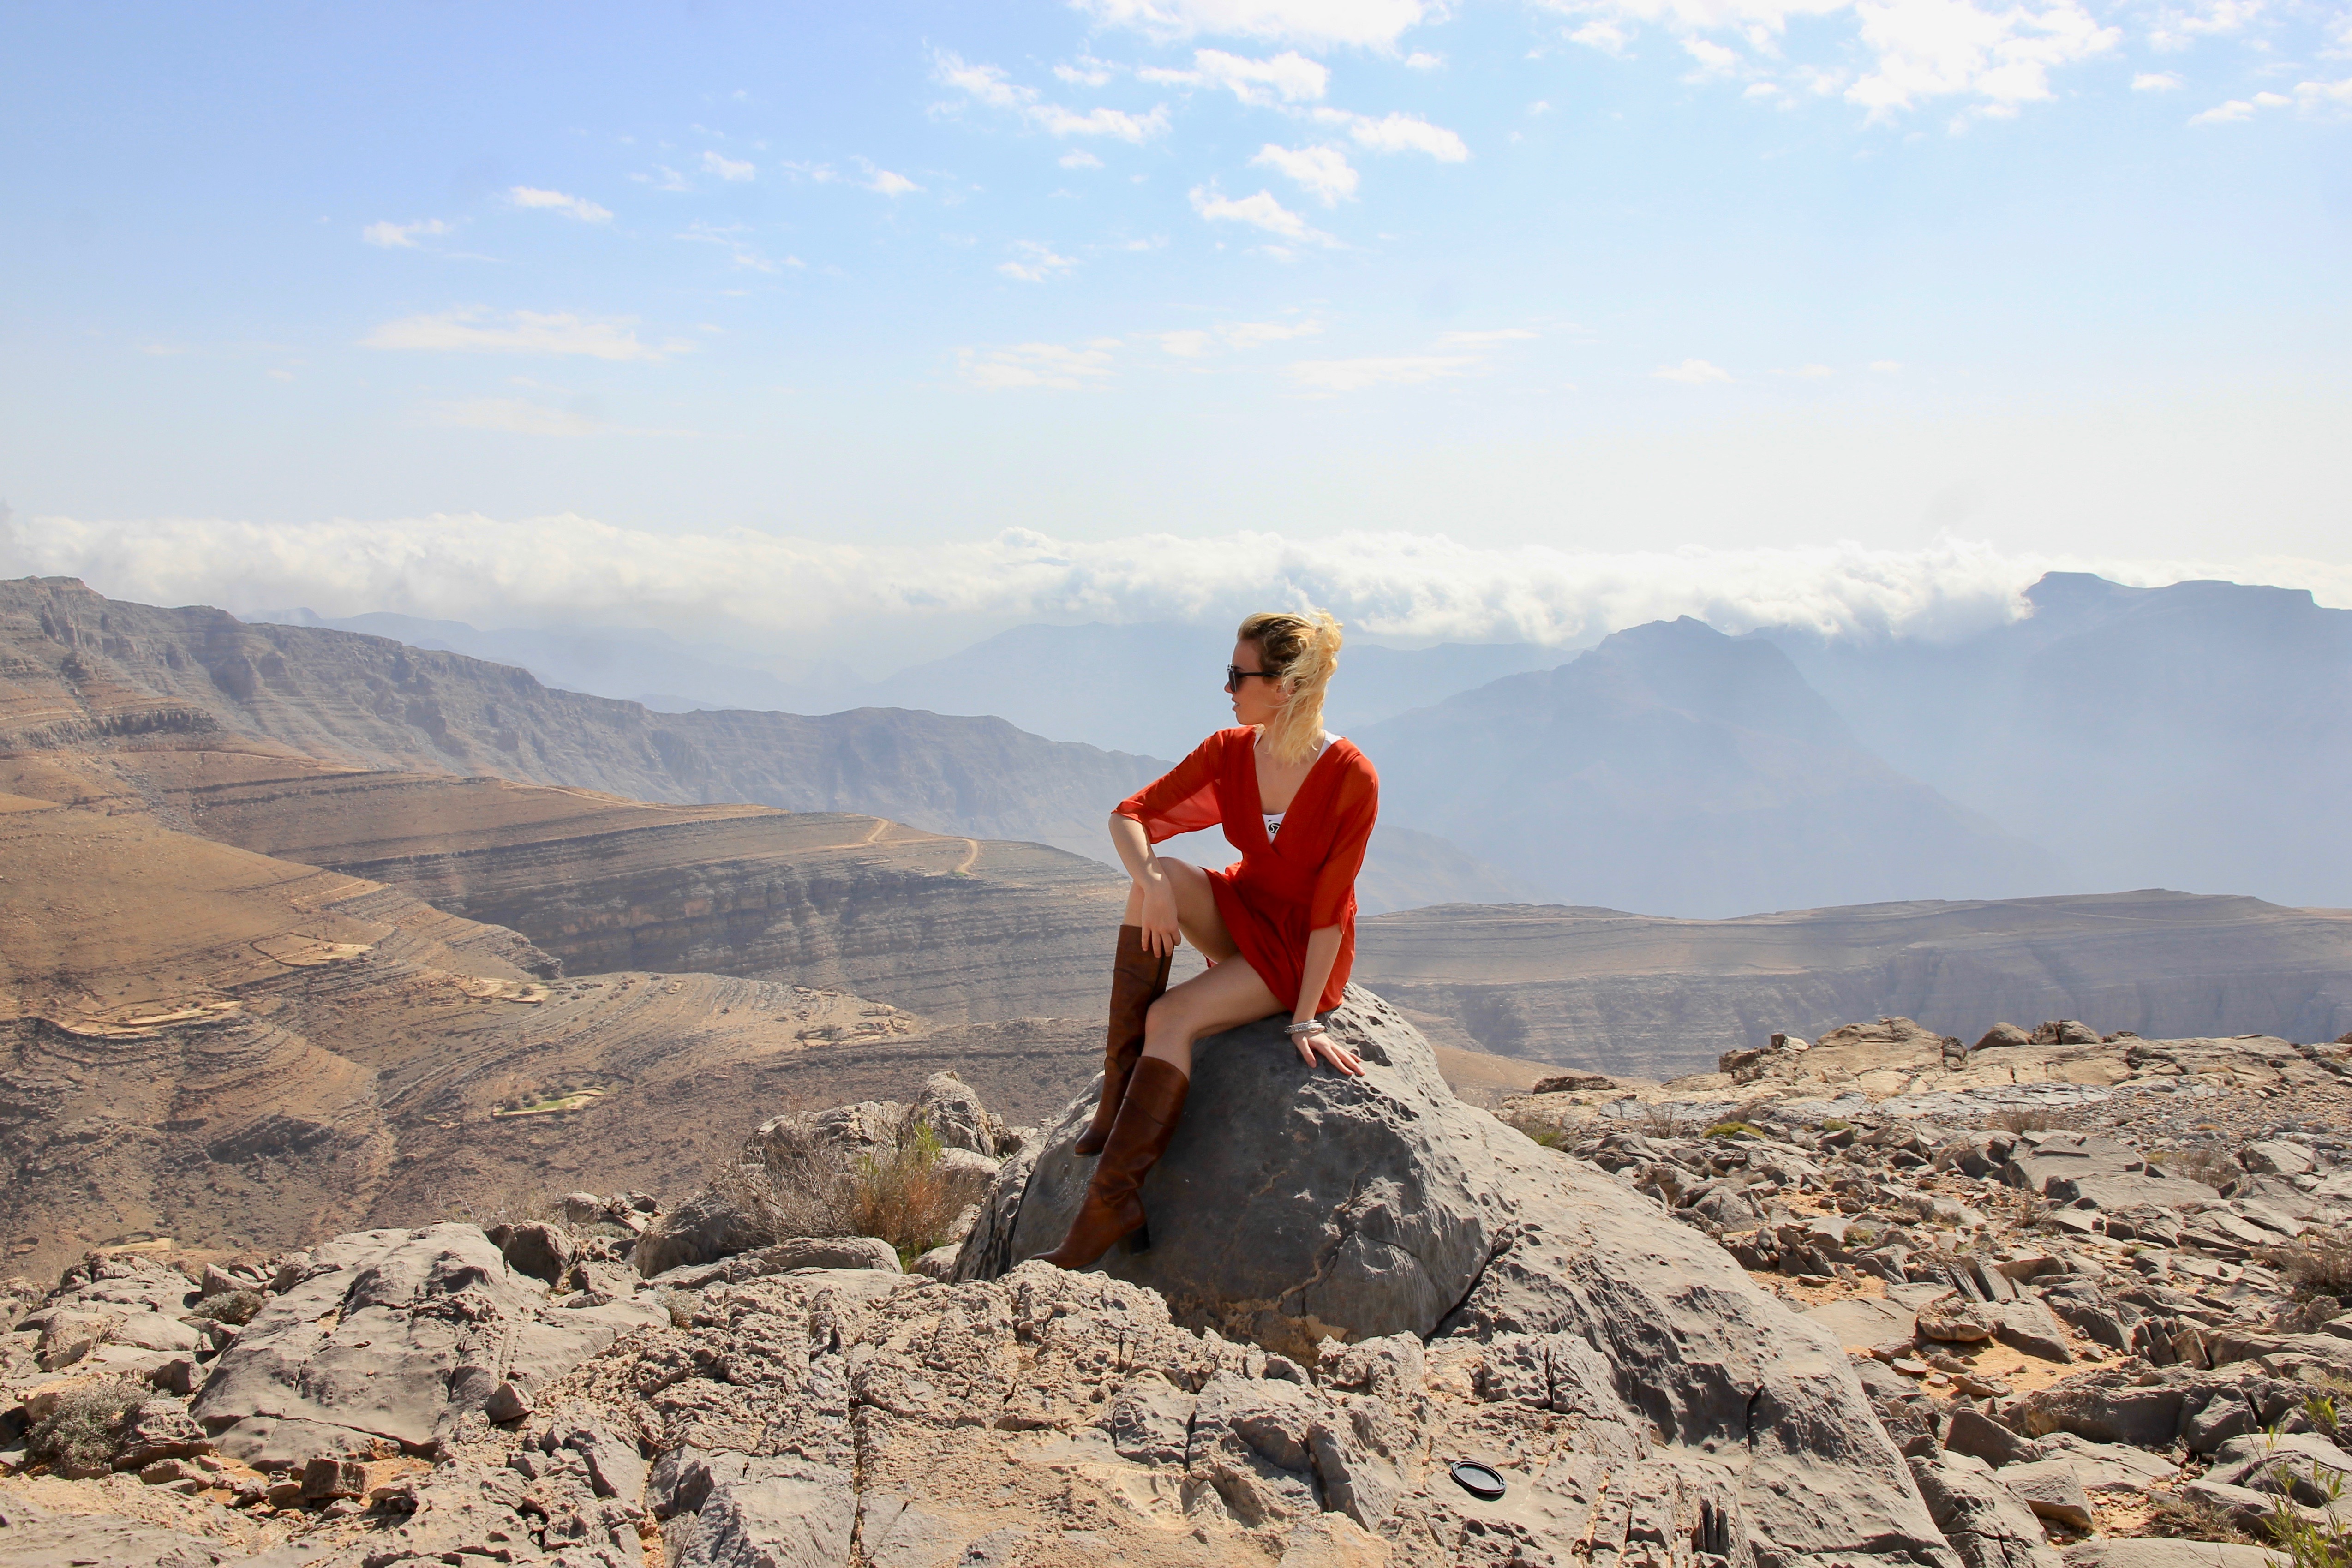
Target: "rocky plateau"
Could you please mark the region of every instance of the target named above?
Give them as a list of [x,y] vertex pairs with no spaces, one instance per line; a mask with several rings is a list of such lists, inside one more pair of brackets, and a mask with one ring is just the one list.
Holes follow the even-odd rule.
[[[672,1205],[637,1192],[563,1194],[537,1220],[368,1228],[194,1267],[136,1249],[92,1252],[47,1285],[10,1281],[0,1548],[11,1563],[382,1568],[427,1562],[590,1565],[1068,1563],[1853,1565],[2000,1568],[2261,1568],[2280,1520],[2332,1527],[2352,1455],[2339,1446],[2336,1402],[2352,1384],[2345,1226],[2352,1214],[2341,1084],[2352,1049],[2263,1037],[2147,1042],[2061,1021],[1963,1043],[1891,1018],[1730,1055],[1714,1075],[1658,1086],[1567,1075],[1487,1114],[1448,1093],[1427,1042],[1391,1007],[1360,989],[1335,1017],[1369,1066],[1362,1080],[1307,1072],[1264,1024],[1203,1044],[1187,1128],[1145,1188],[1153,1244],[1080,1274],[1023,1259],[1055,1237],[1085,1170],[1067,1154],[1086,1096],[1034,1127],[1010,1126],[953,1074],[932,1074],[908,1100],[781,1111],[735,1157],[744,1179],[819,1149],[866,1170],[919,1126],[925,1156],[976,1183],[954,1239],[911,1259],[874,1237],[762,1234],[733,1178]],[[1494,1469],[1505,1494],[1473,1496],[1451,1474],[1465,1459]]]

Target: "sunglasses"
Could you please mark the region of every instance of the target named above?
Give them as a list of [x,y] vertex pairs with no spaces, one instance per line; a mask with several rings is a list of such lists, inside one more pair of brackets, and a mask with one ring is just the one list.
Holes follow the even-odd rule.
[[1223,689],[1230,693],[1237,690],[1242,681],[1252,677],[1272,680],[1280,679],[1277,673],[1265,670],[1245,670],[1229,664],[1226,668],[1226,680]]

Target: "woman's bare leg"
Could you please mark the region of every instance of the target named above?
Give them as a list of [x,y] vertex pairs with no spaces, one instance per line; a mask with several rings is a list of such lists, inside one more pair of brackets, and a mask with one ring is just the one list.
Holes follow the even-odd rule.
[[[1179,927],[1183,936],[1213,963],[1220,963],[1238,952],[1218,910],[1206,872],[1180,859],[1163,858],[1159,862],[1176,898]],[[1123,917],[1124,924],[1140,925],[1142,919],[1142,890],[1131,883]]]
[[1170,990],[1153,1003],[1147,1016],[1144,1056],[1166,1062],[1190,1077],[1193,1044],[1204,1037],[1278,1013],[1284,1008],[1248,963],[1234,956]]

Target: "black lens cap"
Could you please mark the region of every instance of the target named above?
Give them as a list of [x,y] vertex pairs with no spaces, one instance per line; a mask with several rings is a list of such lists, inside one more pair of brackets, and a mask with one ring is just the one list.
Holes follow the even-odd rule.
[[1454,1481],[1473,1496],[1484,1500],[1495,1500],[1504,1497],[1507,1489],[1505,1481],[1499,1473],[1491,1468],[1475,1462],[1460,1461],[1451,1466],[1449,1473]]

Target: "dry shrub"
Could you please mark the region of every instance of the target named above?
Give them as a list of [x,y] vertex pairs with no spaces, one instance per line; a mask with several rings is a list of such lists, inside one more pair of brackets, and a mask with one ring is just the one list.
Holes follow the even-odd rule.
[[897,1150],[860,1157],[850,1174],[850,1215],[855,1234],[884,1237],[898,1251],[902,1266],[947,1240],[963,1209],[984,1199],[991,1180],[976,1168],[950,1168],[942,1162],[940,1146],[928,1125],[917,1121],[903,1133]]
[[984,1171],[947,1166],[940,1143],[928,1123],[910,1115],[894,1131],[892,1142],[876,1151],[851,1156],[788,1124],[771,1132],[760,1147],[713,1172],[711,1184],[755,1219],[755,1227],[769,1243],[793,1237],[869,1236],[889,1241],[904,1264],[948,1239],[963,1210],[985,1197],[991,1180]]
[[28,1434],[26,1447],[32,1458],[46,1459],[68,1474],[104,1470],[112,1458],[123,1422],[149,1394],[150,1390],[131,1379],[117,1377],[100,1380],[66,1392],[50,1413]]
[[2011,1134],[2052,1130],[2055,1124],[2053,1117],[2048,1111],[2016,1109],[1997,1112],[1990,1120],[1990,1126]]
[[2207,1147],[2186,1147],[2151,1152],[2147,1157],[2150,1163],[2168,1174],[2183,1176],[2220,1189],[2245,1173],[2233,1160],[2218,1150]]
[[1519,1131],[1538,1146],[1556,1150],[1563,1148],[1567,1141],[1563,1128],[1556,1123],[1530,1118],[1507,1121],[1506,1124]]
[[2252,1545],[2252,1538],[2222,1509],[2201,1499],[2170,1491],[2158,1490],[2147,1493],[2148,1516],[2137,1531],[2141,1536]]
[[240,1326],[249,1323],[264,1305],[262,1295],[251,1290],[238,1289],[205,1296],[188,1310],[186,1315]]
[[2258,1251],[2259,1261],[2280,1273],[2296,1298],[2305,1300],[2322,1295],[2342,1298],[2352,1294],[2352,1240],[2333,1232],[2312,1232],[2294,1241]]
[[1686,1123],[1684,1116],[1669,1107],[1653,1104],[1643,1110],[1639,1124],[1642,1131],[1646,1135],[1654,1137],[1676,1137],[1685,1130]]

